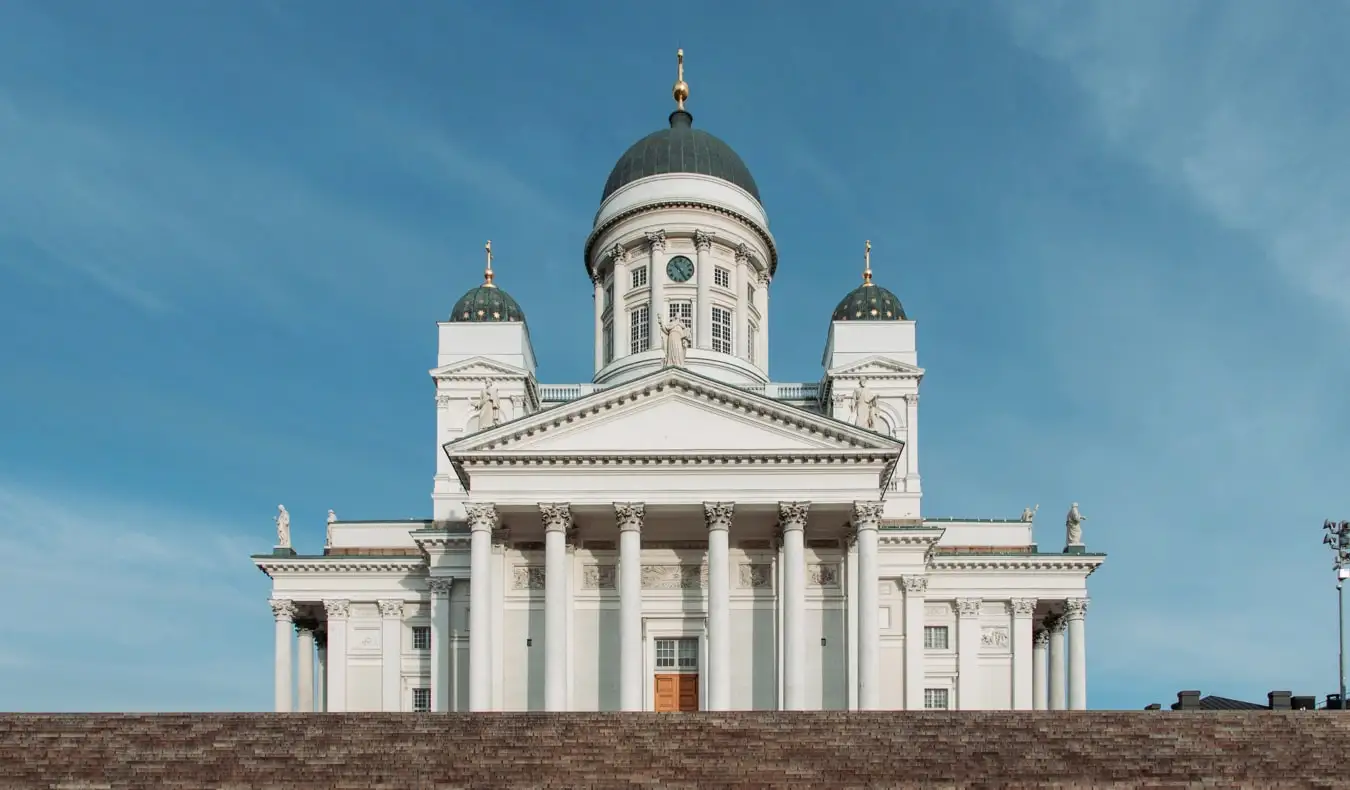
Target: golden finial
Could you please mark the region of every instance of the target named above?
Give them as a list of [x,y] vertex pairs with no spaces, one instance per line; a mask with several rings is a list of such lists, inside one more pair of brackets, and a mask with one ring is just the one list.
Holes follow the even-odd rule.
[[863,285],[868,286],[872,285],[872,273],[870,265],[870,258],[871,244],[869,239],[865,243],[865,266],[863,276]]
[[493,256],[492,249],[492,244],[489,239],[485,244],[486,258],[485,279],[483,287],[495,287],[494,282],[494,273],[492,267]]
[[684,56],[682,49],[677,49],[677,80],[674,85],[672,90],[673,96],[677,103],[677,110],[684,111],[684,103],[688,98],[690,94],[689,86],[684,79],[684,66],[683,62]]

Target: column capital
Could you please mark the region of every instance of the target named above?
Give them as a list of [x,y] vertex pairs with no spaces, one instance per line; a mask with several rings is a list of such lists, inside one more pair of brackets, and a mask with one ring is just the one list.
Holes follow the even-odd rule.
[[286,599],[270,599],[269,604],[275,619],[279,622],[293,621],[297,611],[297,607],[294,601]]
[[694,234],[694,238],[696,249],[700,252],[706,252],[710,250],[714,238],[714,234],[700,230],[695,230]]
[[726,531],[730,529],[734,514],[734,503],[730,502],[703,502],[706,526],[709,531],[718,530]]
[[748,263],[751,259],[751,251],[748,245],[744,243],[742,243],[737,246],[735,253],[735,259],[737,263]]
[[602,283],[602,277],[597,271],[592,270],[589,275],[594,288],[599,289]]
[[380,600],[377,602],[379,611],[382,618],[395,618],[402,619],[404,612],[404,601],[400,599],[391,599],[387,600]]
[[1042,623],[1043,627],[1051,634],[1062,634],[1065,630],[1067,624],[1065,619],[1060,614],[1052,613],[1045,617]]
[[472,532],[495,530],[499,523],[499,517],[494,503],[468,503],[465,507],[467,519]]
[[901,577],[904,591],[907,595],[913,594],[918,595],[926,594],[928,586],[928,577],[921,575],[909,575]]
[[982,610],[983,599],[978,598],[960,598],[956,600],[958,616],[962,618],[973,617],[979,616]]
[[1038,602],[1036,598],[1016,598],[1011,601],[1014,618],[1029,618],[1033,616]]
[[633,531],[641,532],[645,516],[645,504],[640,502],[615,502],[614,507],[617,523],[621,532]]
[[1050,634],[1048,630],[1043,629],[1039,629],[1034,632],[1034,648],[1044,648],[1048,647],[1050,640]]
[[804,530],[808,519],[811,502],[779,502],[779,528],[783,532]]
[[569,503],[539,503],[539,509],[545,532],[561,532],[565,534],[572,528],[572,517]]
[[666,230],[660,230],[648,232],[644,235],[652,253],[659,253],[665,250],[666,246]]
[[608,255],[612,263],[617,264],[622,264],[626,262],[627,258],[627,252],[621,243],[616,242],[608,251]]
[[1064,608],[1063,619],[1067,621],[1072,620],[1082,620],[1085,616],[1088,609],[1089,598],[1072,598],[1064,600]]
[[447,599],[451,592],[454,580],[453,577],[433,577],[428,579],[427,586],[432,598]]
[[758,282],[761,287],[767,287],[771,281],[771,275],[766,271],[762,271],[758,273]]
[[882,501],[854,501],[852,508],[852,525],[859,531],[871,529],[875,530],[879,527],[883,506]]
[[349,617],[350,604],[350,600],[340,599],[325,599],[323,603],[328,620],[345,620]]

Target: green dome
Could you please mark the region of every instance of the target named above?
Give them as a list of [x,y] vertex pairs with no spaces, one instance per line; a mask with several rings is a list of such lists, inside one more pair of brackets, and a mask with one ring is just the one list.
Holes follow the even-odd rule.
[[901,321],[908,320],[900,301],[892,292],[869,281],[856,288],[841,300],[832,315],[832,321]]
[[726,181],[743,189],[758,201],[760,197],[756,183],[748,168],[732,148],[720,139],[704,131],[692,128],[692,115],[683,110],[677,110],[670,115],[670,128],[658,130],[635,143],[618,160],[605,184],[602,202],[624,186],[649,176],[668,173],[703,174]]
[[486,283],[468,291],[455,304],[449,319],[452,322],[525,322],[525,316],[519,305],[505,290],[490,283]]

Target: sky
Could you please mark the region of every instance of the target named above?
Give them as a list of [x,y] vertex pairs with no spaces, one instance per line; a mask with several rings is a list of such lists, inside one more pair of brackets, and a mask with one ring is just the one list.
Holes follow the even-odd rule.
[[1088,657],[1090,706],[1138,709],[1188,689],[1259,701],[1273,688],[1323,696],[1337,687],[1336,599],[1331,553],[1320,544],[1323,519],[1350,519],[1350,162],[1343,153],[1350,134],[1350,4],[1328,0],[1173,0],[804,4],[779,0],[667,4],[305,0],[144,0],[114,4],[61,0],[8,0],[0,5],[0,328],[0,592],[0,710],[268,710],[272,700],[273,634],[268,581],[248,559],[271,548],[277,502],[288,505],[298,548],[319,549],[329,507],[344,519],[429,518],[434,455],[435,324],[481,276],[483,241],[493,239],[498,278],[529,314],[542,382],[591,379],[593,308],[581,250],[609,170],[628,145],[666,123],[676,47],[684,47],[694,123],[731,143],[755,173],[781,254],[768,327],[773,380],[817,381],[830,310],[859,280],[863,241],[870,238],[877,281],[896,292],[919,327],[925,516],[1011,517],[1038,503],[1040,544],[1062,541],[1061,513],[1079,501],[1089,549],[1110,555],[1089,581]]

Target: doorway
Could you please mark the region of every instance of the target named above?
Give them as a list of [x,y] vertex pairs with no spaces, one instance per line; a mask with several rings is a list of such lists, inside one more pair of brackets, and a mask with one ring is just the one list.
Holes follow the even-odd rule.
[[699,710],[699,641],[697,637],[678,637],[674,638],[658,638],[654,640],[655,666],[653,681],[653,709],[657,712],[693,712]]

